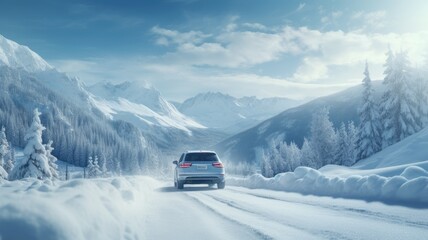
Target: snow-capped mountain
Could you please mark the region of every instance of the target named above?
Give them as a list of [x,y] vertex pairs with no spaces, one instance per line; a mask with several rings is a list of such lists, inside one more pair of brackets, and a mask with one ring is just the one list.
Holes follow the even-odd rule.
[[62,97],[79,106],[84,106],[90,109],[89,100],[89,95],[85,89],[83,83],[79,81],[79,79],[75,77],[71,77],[64,73],[60,72],[57,70],[36,53],[26,46],[21,45],[0,35],[0,66],[6,66],[12,69],[21,70],[29,73],[47,88],[55,92],[60,93]]
[[187,99],[181,104],[177,104],[178,109],[183,113],[193,118],[205,126],[223,131],[232,134],[246,129],[255,125],[260,122],[273,116],[291,107],[297,106],[300,102],[285,98],[272,98],[258,99],[255,97],[250,97],[236,98],[225,94],[209,92],[198,94],[197,96]]
[[111,158],[119,159],[122,163],[123,170],[127,172],[138,171],[137,166],[143,164],[144,160],[151,154],[151,150],[147,148],[149,144],[137,127],[122,121],[112,121],[102,115],[98,109],[91,105],[92,96],[86,91],[83,84],[78,80],[58,71],[30,49],[5,38],[1,36],[0,41],[0,123],[5,126],[8,139],[14,146],[23,147],[25,132],[31,119],[31,113],[36,107],[42,112],[41,119],[46,128],[44,141],[54,140],[54,154],[59,158],[75,165],[86,166],[89,154],[96,154]]
[[175,156],[186,149],[208,148],[226,137],[224,133],[208,128],[179,112],[174,105],[165,100],[157,90],[146,83],[130,82],[125,82],[120,84],[105,83],[101,83],[91,86],[89,89],[91,97],[91,104],[101,111],[104,115],[111,119],[125,121],[130,123],[137,127],[142,131],[144,136],[152,142],[161,150],[163,155],[171,155]]
[[205,127],[180,113],[172,104],[165,100],[157,90],[145,83],[129,82],[125,82],[120,84],[104,83],[99,83],[90,87],[89,90],[94,96],[92,100],[93,104],[107,116],[113,119],[120,119],[130,122],[143,129],[148,129],[155,125],[163,127],[180,129],[192,135],[191,129],[200,129]]
[[37,72],[50,70],[54,68],[50,65],[36,53],[32,51],[26,46],[20,45],[13,41],[7,39],[0,34],[0,65],[5,65],[9,67],[18,69],[22,69],[28,72]]
[[[143,162],[143,151],[146,151],[146,141],[138,130],[124,123],[111,121],[90,111],[88,106],[80,106],[66,99],[59,93],[53,91],[44,85],[35,74],[27,72],[20,68],[16,69],[3,65],[0,69],[0,124],[6,127],[6,136],[13,146],[24,147],[26,143],[24,137],[31,121],[31,112],[36,108],[40,109],[42,124],[47,128],[44,132],[44,142],[53,139],[54,155],[63,160],[76,165],[85,166],[90,154],[97,154],[123,160],[124,171],[131,172],[134,167],[130,164],[132,160]],[[131,155],[131,150],[141,153],[139,157],[135,154]],[[127,154],[127,160],[123,158]]]
[[[252,162],[256,161],[256,150],[266,146],[273,139],[281,138],[288,142],[294,141],[297,145],[301,146],[304,138],[308,136],[310,131],[310,123],[312,118],[312,114],[322,107],[328,107],[330,110],[330,119],[337,128],[341,122],[346,123],[353,120],[356,125],[359,123],[358,110],[361,100],[362,86],[358,85],[335,94],[324,97],[318,98],[294,108],[289,109],[261,123],[254,127],[233,136],[221,142],[215,146],[216,150],[226,158],[232,161],[237,161]],[[378,99],[383,87],[380,81],[374,81],[373,85]]]

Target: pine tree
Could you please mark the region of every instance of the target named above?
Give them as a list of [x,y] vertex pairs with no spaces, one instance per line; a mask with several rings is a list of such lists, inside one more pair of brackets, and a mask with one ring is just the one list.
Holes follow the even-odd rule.
[[103,177],[107,177],[108,173],[107,166],[107,161],[104,154],[102,153],[101,152],[100,163],[100,168],[101,174]]
[[352,166],[356,162],[357,158],[357,147],[356,149],[358,138],[358,133],[357,129],[354,124],[351,120],[347,125],[347,156],[348,157],[343,160],[342,165],[348,166]]
[[274,171],[273,171],[271,163],[270,158],[268,155],[263,153],[261,161],[261,172],[263,176],[269,178],[274,176]]
[[363,96],[362,105],[359,110],[360,125],[359,126],[357,136],[356,150],[357,154],[356,158],[359,160],[360,159],[366,158],[381,150],[382,139],[381,132],[381,125],[377,106],[374,101],[374,91],[372,87],[372,83],[370,78],[367,61],[364,73],[365,77],[363,80]]
[[311,145],[310,141],[308,139],[304,138],[304,141],[301,150],[301,165],[313,168],[317,168],[318,164],[316,162],[318,158],[316,157]]
[[88,163],[87,168],[86,166],[88,177],[89,178],[95,178],[96,176],[95,165],[94,167],[92,156],[89,156]]
[[334,155],[336,142],[336,135],[334,130],[333,125],[329,119],[329,111],[325,106],[321,109],[313,114],[311,124],[311,138],[310,140],[315,156],[317,159],[315,163],[317,169],[325,165],[333,163],[334,159]]
[[335,155],[335,159],[334,164],[339,165],[343,165],[344,160],[348,158],[349,158],[348,153],[348,135],[346,127],[346,125],[342,122],[340,127],[338,131],[337,132],[337,141]]
[[7,179],[8,179],[8,172],[4,169],[4,165],[7,160],[6,158],[9,154],[10,150],[9,144],[6,138],[5,132],[5,128],[3,126],[0,131],[0,178]]
[[428,79],[424,79],[420,73],[419,72],[415,78],[414,83],[415,95],[417,103],[417,110],[419,117],[419,122],[418,124],[423,128],[427,126],[428,126]]
[[[5,170],[9,175],[14,166],[15,162],[15,151],[14,147],[10,147],[11,151],[10,149],[10,156],[5,162],[3,167],[4,167]],[[11,144],[8,145],[11,146]]]
[[418,119],[416,106],[416,102],[409,83],[409,73],[408,62],[406,54],[403,51],[395,56],[389,49],[386,66],[384,84],[385,84],[386,90],[382,97],[381,110],[381,116],[383,121],[382,148],[389,146],[415,133],[421,129],[421,127],[418,123]]
[[100,177],[101,173],[100,168],[98,164],[98,158],[99,157],[95,156],[94,161],[90,155],[88,162],[88,167],[87,165],[88,173],[88,177],[91,178],[96,178]]
[[289,163],[290,169],[290,171],[293,171],[298,167],[302,165],[301,160],[302,154],[301,156],[301,151],[294,142],[291,142],[286,149],[286,153],[287,159]]
[[57,179],[59,178],[58,171],[58,167],[56,163],[57,159],[56,157],[52,155],[52,151],[55,149],[52,146],[53,141],[51,139],[45,146],[46,154],[47,159],[48,157],[48,161],[51,173],[52,173],[52,177]]
[[52,175],[46,155],[46,151],[42,143],[42,132],[46,128],[41,124],[40,117],[41,113],[40,113],[37,108],[34,110],[33,121],[24,138],[27,143],[26,147],[24,149],[24,158],[20,159],[20,161],[17,161],[9,177],[12,181],[13,180],[29,177],[32,177],[40,179],[50,179]]

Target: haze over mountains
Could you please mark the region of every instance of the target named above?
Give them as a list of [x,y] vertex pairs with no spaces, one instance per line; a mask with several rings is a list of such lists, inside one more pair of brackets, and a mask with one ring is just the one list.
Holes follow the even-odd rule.
[[258,99],[255,97],[248,97],[236,98],[229,95],[217,92],[207,92],[188,99],[180,104],[176,104],[178,109],[183,113],[193,118],[199,122],[210,128],[221,130],[230,134],[237,133],[246,129],[287,109],[298,105],[301,102],[286,98],[270,98]]

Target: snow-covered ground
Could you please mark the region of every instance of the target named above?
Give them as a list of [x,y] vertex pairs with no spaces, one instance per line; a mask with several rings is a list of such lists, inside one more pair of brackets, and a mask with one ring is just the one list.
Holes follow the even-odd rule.
[[89,180],[77,179],[62,182],[18,181],[0,183],[0,239],[7,239],[167,239],[331,239],[424,239],[428,233],[428,209],[418,209],[399,206],[386,205],[378,202],[367,202],[359,200],[337,199],[328,197],[306,196],[295,193],[227,186],[225,190],[200,186],[185,186],[185,190],[179,191],[172,187],[170,182],[163,182],[147,177],[121,177],[115,178]]
[[0,239],[126,239],[142,239],[145,228],[143,223],[147,199],[156,183],[153,179],[144,177],[123,178],[90,180],[84,179],[76,179],[68,181],[46,182],[30,180],[7,182],[0,183]]
[[227,183],[239,186],[245,186],[251,188],[260,188],[287,191],[324,196],[351,198],[361,199],[369,201],[380,201],[397,204],[403,204],[409,206],[421,206],[428,207],[428,150],[428,127],[419,132],[381,151],[366,159],[360,161],[351,167],[332,165],[325,166],[318,170],[305,167],[299,167],[293,172],[281,173],[272,178],[265,178],[260,175],[255,175],[245,178],[229,178]]

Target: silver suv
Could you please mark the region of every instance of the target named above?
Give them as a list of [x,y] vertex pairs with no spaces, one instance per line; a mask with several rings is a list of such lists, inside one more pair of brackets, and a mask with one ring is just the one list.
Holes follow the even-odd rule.
[[176,165],[174,173],[174,186],[179,189],[183,189],[184,184],[207,184],[211,185],[216,184],[219,189],[223,189],[225,186],[225,172],[224,167],[222,163],[215,152],[211,151],[187,151],[181,155],[179,161],[172,161]]

